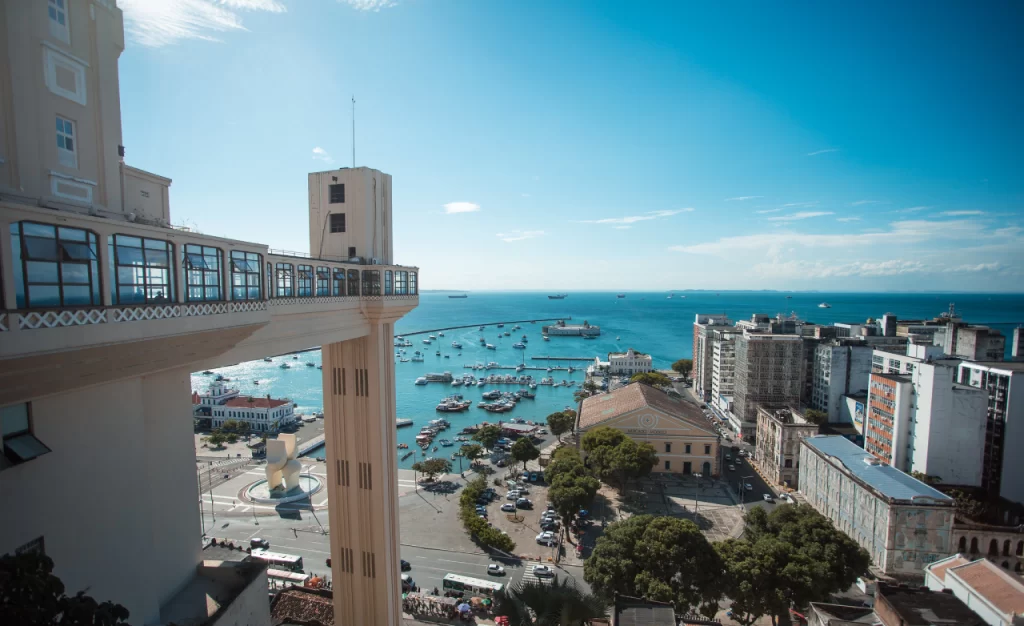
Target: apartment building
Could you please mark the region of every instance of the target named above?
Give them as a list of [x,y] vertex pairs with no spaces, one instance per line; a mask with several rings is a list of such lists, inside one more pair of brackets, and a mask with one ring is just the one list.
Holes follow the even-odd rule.
[[726,410],[730,406],[735,386],[735,337],[742,332],[734,328],[723,328],[713,330],[711,334],[712,346],[712,402]]
[[693,387],[696,394],[706,402],[712,401],[712,364],[713,348],[711,340],[711,333],[718,327],[725,327],[733,325],[726,315],[715,315],[696,314],[693,329]]
[[757,331],[746,330],[736,337],[735,386],[733,409],[734,427],[743,439],[755,438],[757,426],[757,406],[762,405],[768,408],[781,408],[799,405],[804,377],[804,355],[802,338],[794,335],[775,335]]
[[800,452],[799,483],[807,502],[865,549],[871,556],[874,563],[883,573],[894,576],[921,577],[926,565],[950,554],[954,509],[953,499],[891,466],[884,463],[844,437],[819,435],[803,439]]
[[779,485],[795,489],[799,488],[799,459],[801,440],[818,434],[819,426],[807,421],[801,412],[793,408],[769,410],[763,407],[758,407],[757,433],[754,460],[763,475],[770,484]]
[[812,365],[812,392],[808,403],[810,407],[828,413],[828,422],[837,423],[842,421],[843,405],[843,396],[860,394],[867,392],[872,363],[873,348],[862,341],[839,339],[835,339],[820,344],[814,347]]
[[934,340],[937,345],[941,345],[945,354],[967,360],[988,361],[998,361],[1004,359],[1006,339],[1000,331],[984,326],[979,326],[950,322],[943,330],[937,331]]
[[[0,507],[0,554],[42,549],[67,588],[127,606],[132,624],[212,623],[205,603],[182,602],[200,589],[217,596],[217,624],[269,624],[269,615],[232,610],[248,596],[265,600],[266,582],[255,596],[232,585],[220,585],[203,561],[193,438],[190,373],[322,345],[335,613],[345,624],[399,624],[401,620],[397,519],[394,367],[391,352],[394,323],[418,304],[418,269],[393,264],[390,176],[369,168],[340,169],[309,175],[310,253],[272,253],[266,244],[215,237],[171,227],[169,178],[131,168],[123,159],[117,59],[124,50],[123,17],[114,0],[5,0],[0,9],[0,135],[0,491],[7,506]],[[243,216],[246,207],[224,207]]]
[[1024,502],[1024,460],[1018,452],[1024,445],[1024,362],[960,362],[957,378],[960,383],[984,391],[987,397],[984,444],[982,485],[990,494],[996,494],[1015,502]]
[[870,375],[868,402],[863,431],[864,437],[864,449],[880,460],[902,470],[907,466],[907,433],[913,400],[913,386],[909,376],[905,375],[874,373]]

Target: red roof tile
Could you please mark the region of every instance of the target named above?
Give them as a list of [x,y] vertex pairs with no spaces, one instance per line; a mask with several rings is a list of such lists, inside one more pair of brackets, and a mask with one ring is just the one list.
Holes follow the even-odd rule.
[[285,405],[290,404],[290,400],[280,400],[262,397],[255,397],[251,398],[245,397],[236,397],[228,400],[222,406],[234,408],[262,408],[260,409],[276,408]]
[[1004,613],[1024,614],[1024,585],[1017,576],[1004,571],[998,566],[984,559],[965,565],[953,568],[948,571],[959,578],[970,587]]
[[641,383],[632,383],[608,393],[589,397],[583,401],[578,422],[578,428],[585,429],[600,423],[605,422],[642,407],[649,406],[666,414],[682,420],[714,436],[714,433],[708,421],[697,406],[683,400],[675,399],[658,389]]

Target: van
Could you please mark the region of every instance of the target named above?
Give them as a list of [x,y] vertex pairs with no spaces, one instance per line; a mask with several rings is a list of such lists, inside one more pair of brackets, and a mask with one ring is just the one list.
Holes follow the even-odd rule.
[[260,538],[250,538],[250,544],[251,548],[257,548],[267,550],[270,548],[270,543],[268,540]]
[[402,591],[405,592],[412,591],[415,587],[415,582],[409,574],[402,573],[401,576]]

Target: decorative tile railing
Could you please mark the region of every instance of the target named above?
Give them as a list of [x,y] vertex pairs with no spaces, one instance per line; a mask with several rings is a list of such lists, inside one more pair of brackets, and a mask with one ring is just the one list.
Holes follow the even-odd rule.
[[283,306],[303,304],[330,303],[336,303],[348,301],[359,298],[356,296],[322,296],[318,297],[304,297],[282,298],[274,298],[269,301],[270,305],[275,306]]
[[191,304],[182,306],[182,316],[200,316],[222,314],[229,312],[229,307],[227,302],[214,302],[213,303]]
[[179,317],[181,307],[177,305],[158,305],[154,306],[143,306],[137,307],[115,308],[110,309],[113,321],[118,322],[125,322],[166,319]]
[[248,312],[263,311],[267,310],[267,302],[262,300],[249,300],[247,301],[234,301],[230,303],[232,312]]
[[382,297],[389,300],[404,300],[416,298],[419,296],[415,294],[390,294]]
[[19,329],[30,329],[51,328],[98,324],[107,322],[107,311],[103,309],[75,309],[77,310],[53,311],[33,311],[19,315]]

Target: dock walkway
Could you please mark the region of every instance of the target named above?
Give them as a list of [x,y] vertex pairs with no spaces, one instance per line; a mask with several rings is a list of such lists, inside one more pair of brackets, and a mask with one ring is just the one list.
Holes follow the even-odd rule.
[[561,317],[557,318],[532,319],[478,323],[449,327],[407,332],[395,335],[396,337],[400,336],[405,337],[440,332],[484,326],[494,326],[498,324],[517,324],[530,323],[565,320],[572,321],[572,317]]
[[530,356],[531,360],[539,360],[562,361],[580,361],[593,362],[596,357],[571,357],[549,356]]

